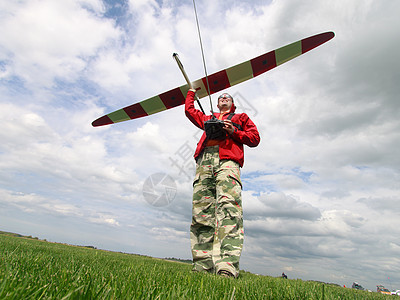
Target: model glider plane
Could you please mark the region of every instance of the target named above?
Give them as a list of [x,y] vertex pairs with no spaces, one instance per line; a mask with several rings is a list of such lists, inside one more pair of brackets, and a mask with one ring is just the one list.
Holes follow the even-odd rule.
[[[264,54],[247,61],[197,80],[191,83],[196,90],[198,98],[202,98],[210,94],[210,95],[250,79],[268,71],[323,44],[334,37],[334,32],[325,32],[295,42]],[[186,84],[158,95],[115,111],[103,116],[92,122],[93,127],[106,125],[143,117],[150,115],[172,108],[179,106],[185,103],[185,97],[189,88],[189,84]]]

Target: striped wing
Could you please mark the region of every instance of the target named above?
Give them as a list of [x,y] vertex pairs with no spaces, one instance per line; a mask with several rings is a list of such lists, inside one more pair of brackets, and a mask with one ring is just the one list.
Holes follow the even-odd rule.
[[[328,41],[334,37],[334,32],[326,32],[306,38],[259,56],[250,60],[218,72],[212,74],[208,76],[210,95],[257,76],[270,70],[294,58],[311,50]],[[189,86],[186,84],[145,100],[118,110],[103,116],[92,122],[93,127],[106,125],[143,117],[175,107],[184,104],[186,96]],[[207,79],[204,77],[193,82],[193,87],[198,90],[197,94],[200,99],[208,95],[207,90]]]

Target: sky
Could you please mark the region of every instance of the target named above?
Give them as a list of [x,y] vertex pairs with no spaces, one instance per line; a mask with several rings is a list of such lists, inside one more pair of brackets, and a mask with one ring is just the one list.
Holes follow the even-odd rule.
[[[205,76],[192,1],[152,0],[30,0],[12,1],[0,0],[0,173],[0,230],[35,236],[49,241],[92,246],[103,249],[160,257],[191,258],[189,236],[194,168],[193,153],[201,133],[185,116],[182,106],[144,118],[96,128],[91,126],[92,121],[103,115],[184,84],[184,79],[171,55],[177,52],[192,81]],[[326,31],[335,31],[335,38],[323,45],[262,75],[226,90],[234,96],[239,112],[246,112],[258,127],[261,137],[261,144],[255,148],[245,148],[245,164],[242,169],[245,239],[240,268],[257,274],[278,276],[284,271],[291,279],[316,280],[350,286],[354,281],[373,291],[381,283],[391,290],[400,288],[400,107],[399,100],[400,58],[398,53],[400,30],[400,2],[387,0],[289,1],[204,0],[196,3],[207,69],[210,74],[309,36]],[[209,110],[208,98],[203,98],[203,106]]]

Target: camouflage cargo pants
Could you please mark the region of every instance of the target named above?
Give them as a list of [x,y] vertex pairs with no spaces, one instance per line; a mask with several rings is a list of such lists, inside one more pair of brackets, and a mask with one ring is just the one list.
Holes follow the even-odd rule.
[[197,160],[196,169],[196,174],[193,186],[193,198],[192,221],[190,233],[192,254],[195,271],[205,271],[218,273],[221,270],[227,270],[237,277],[239,273],[239,261],[242,249],[244,236],[243,225],[243,217],[241,195],[242,188],[240,178],[240,168],[238,163],[230,160],[219,160],[218,146],[206,148]]

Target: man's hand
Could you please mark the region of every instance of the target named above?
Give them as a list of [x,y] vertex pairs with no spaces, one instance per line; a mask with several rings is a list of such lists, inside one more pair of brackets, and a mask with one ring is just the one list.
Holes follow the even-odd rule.
[[234,131],[234,127],[231,120],[224,120],[224,125],[223,129],[229,133],[227,134],[232,134]]

